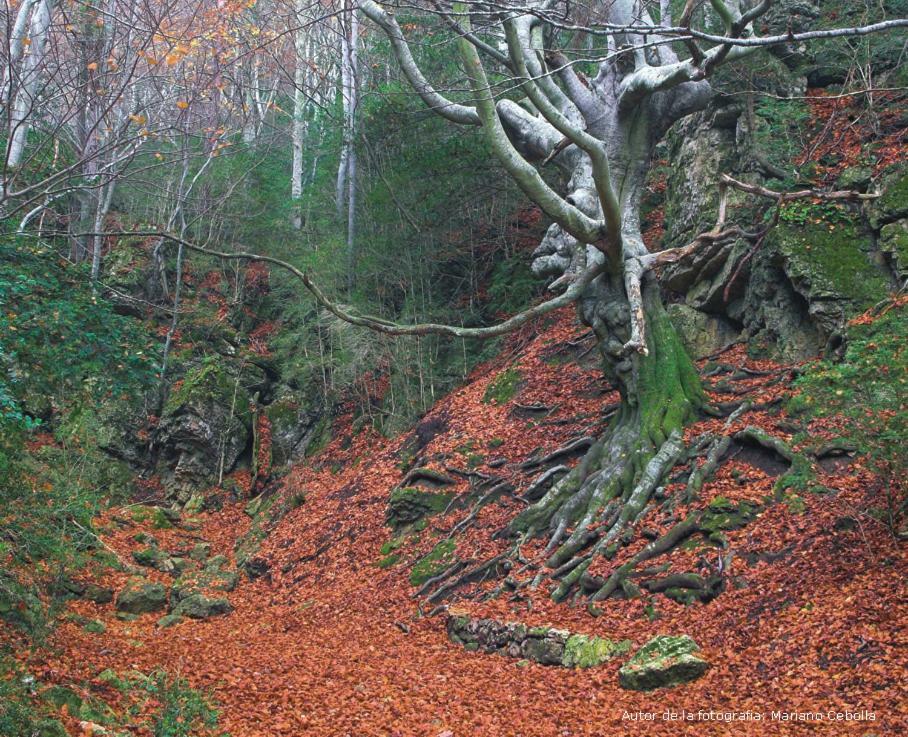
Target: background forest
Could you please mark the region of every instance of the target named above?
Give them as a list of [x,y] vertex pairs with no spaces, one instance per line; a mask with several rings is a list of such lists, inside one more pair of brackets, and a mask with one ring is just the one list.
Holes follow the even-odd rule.
[[[495,338],[387,334],[349,324],[337,311],[390,323],[485,328],[553,297],[537,263],[554,219],[512,177],[481,126],[455,126],[426,107],[395,53],[393,34],[351,2],[167,0],[20,0],[3,8],[0,216],[0,735],[150,734],[156,737],[205,734],[549,734],[593,694],[619,690],[607,663],[663,632],[678,637],[656,656],[711,661],[708,675],[679,689],[692,707],[710,705],[740,674],[736,700],[769,672],[777,702],[875,709],[883,724],[848,725],[857,734],[901,734],[904,662],[903,599],[906,527],[906,280],[908,276],[908,50],[904,28],[790,42],[710,70],[711,98],[656,142],[640,200],[642,242],[650,254],[683,248],[713,227],[720,209],[746,232],[710,241],[661,267],[653,282],[683,349],[697,365],[707,398],[679,435],[687,445],[655,479],[645,504],[600,528],[602,561],[574,565],[587,518],[518,527],[604,435],[626,397],[596,349],[600,334],[580,309],[563,308]],[[419,3],[393,9],[415,61],[438,91],[466,104],[476,101],[450,26],[459,13]],[[763,9],[753,31],[763,36],[866,26],[908,17],[904,0],[875,3],[778,0]],[[545,47],[563,49],[589,87],[606,44],[566,23],[546,31]],[[723,3],[639,3],[639,11],[724,34]],[[539,720],[514,717],[514,704],[481,708],[498,682],[538,690]],[[547,185],[562,193],[575,181],[557,160],[571,140],[543,160],[527,155]],[[490,87],[499,98],[527,105],[516,74],[489,65]],[[502,55],[506,40],[477,4],[477,34]],[[773,659],[771,641],[800,633],[810,648]],[[516,636],[518,659],[486,664],[473,651],[504,652]],[[328,295],[332,310],[275,260],[293,266]],[[583,28],[600,12],[591,6],[564,12]],[[561,542],[554,591],[542,572]],[[332,636],[345,643],[335,661],[321,651]],[[687,633],[704,649],[673,653]],[[737,630],[742,662],[722,642]],[[857,644],[845,637],[856,622],[868,623]],[[371,662],[406,663],[395,677]],[[544,643],[528,655],[526,626]],[[272,259],[230,258],[241,251]]]

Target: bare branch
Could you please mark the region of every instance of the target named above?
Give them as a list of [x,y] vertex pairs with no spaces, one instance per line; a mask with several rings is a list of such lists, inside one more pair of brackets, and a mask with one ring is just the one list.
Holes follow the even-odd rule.
[[399,64],[410,83],[429,108],[452,122],[469,125],[481,125],[480,118],[475,108],[454,103],[438,93],[426,79],[415,60],[396,20],[373,0],[365,0],[359,4],[364,14],[381,27],[389,39]]

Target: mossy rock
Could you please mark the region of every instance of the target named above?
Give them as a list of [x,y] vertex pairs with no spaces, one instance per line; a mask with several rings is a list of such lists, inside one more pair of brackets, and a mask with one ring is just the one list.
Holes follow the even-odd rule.
[[103,634],[106,630],[106,625],[99,620],[90,620],[82,626],[83,630],[92,634]]
[[160,628],[168,628],[177,625],[184,621],[184,618],[178,614],[169,614],[159,619],[156,624]]
[[647,642],[619,671],[619,683],[624,689],[644,691],[673,686],[692,681],[702,676],[709,669],[709,663],[695,654],[699,651],[699,647],[693,639],[687,636],[677,636],[659,635]]
[[[812,315],[821,320],[825,316],[817,311],[824,307],[843,312],[843,308],[824,305],[825,301],[844,301],[850,303],[844,310],[846,314],[862,310],[876,303],[886,296],[889,286],[882,269],[871,261],[869,254],[873,246],[869,235],[860,232],[854,222],[829,222],[821,220],[802,225],[779,224],[771,236],[785,262],[785,270],[792,282],[811,305]],[[845,314],[840,316],[830,315],[841,321]]]
[[43,719],[36,725],[35,737],[69,737],[69,734],[63,724],[57,720],[53,719]]
[[878,229],[884,224],[901,218],[908,217],[908,168],[898,166],[884,177],[880,187],[881,196],[868,207],[870,222],[873,227]]
[[195,619],[203,619],[215,616],[227,614],[233,611],[232,605],[225,598],[209,598],[201,594],[192,594],[182,599],[173,610],[171,614],[177,616]]
[[118,594],[116,600],[116,608],[118,612],[134,615],[148,613],[165,609],[167,604],[167,593],[165,588],[162,584],[149,582],[142,579],[132,579]]
[[409,578],[411,585],[420,586],[433,577],[439,574],[451,565],[455,559],[454,552],[456,545],[455,540],[446,540],[437,544],[427,555],[422,558],[413,566]]
[[55,710],[59,710],[65,706],[70,714],[74,715],[78,715],[82,706],[83,702],[82,698],[71,689],[67,687],[59,685],[53,685],[46,689],[42,694],[42,699],[47,703],[54,707]]
[[398,529],[406,525],[415,523],[426,517],[441,513],[447,508],[454,496],[453,494],[426,491],[416,488],[405,487],[394,490],[390,496],[386,516],[387,523],[393,528]]
[[162,416],[168,416],[183,412],[197,410],[207,410],[213,405],[234,409],[234,413],[248,428],[251,424],[250,397],[240,382],[228,372],[223,358],[219,356],[207,356],[200,365],[186,373],[179,384],[171,392],[164,406]]
[[701,358],[714,353],[726,347],[736,340],[739,332],[727,321],[722,318],[707,314],[682,303],[674,303],[667,307],[668,314],[679,335],[681,341],[692,357]]
[[562,658],[562,664],[567,667],[585,668],[594,667],[615,657],[626,653],[630,650],[631,642],[626,640],[616,642],[608,639],[580,634],[572,634],[566,641]]
[[880,232],[879,243],[881,251],[887,256],[892,269],[900,281],[908,278],[908,219],[902,219],[883,226]]
[[188,572],[176,580],[171,588],[170,600],[172,608],[183,600],[193,595],[202,594],[206,592],[232,592],[238,584],[239,576],[235,571],[228,571],[204,569]]
[[296,391],[286,386],[279,386],[275,392],[274,399],[264,409],[264,415],[270,421],[271,435],[271,455],[274,466],[280,467],[305,457],[311,445],[316,442],[323,429],[322,420],[323,404],[316,392]]
[[189,555],[190,559],[197,562],[204,562],[210,555],[211,551],[211,547],[210,543],[204,542],[195,544]]
[[719,496],[712,500],[702,514],[700,521],[700,529],[708,534],[739,529],[745,526],[754,519],[759,511],[759,506],[747,501],[742,501],[738,504],[733,503],[725,497]]

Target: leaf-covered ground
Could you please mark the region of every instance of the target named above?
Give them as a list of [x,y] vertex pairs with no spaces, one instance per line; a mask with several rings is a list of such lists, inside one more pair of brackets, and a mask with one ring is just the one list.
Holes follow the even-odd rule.
[[[856,463],[819,471],[815,482],[828,492],[793,491],[744,528],[726,534],[734,552],[727,590],[710,604],[683,606],[663,597],[605,602],[603,616],[593,618],[584,607],[552,604],[546,583],[515,602],[503,596],[484,604],[468,596],[497,582],[467,586],[453,606],[459,611],[634,641],[638,647],[656,633],[692,635],[714,666],[700,680],[670,690],[639,694],[618,688],[616,662],[587,670],[551,668],[492,655],[469,653],[447,640],[443,616],[420,616],[408,577],[411,567],[468,514],[469,505],[430,519],[427,529],[400,545],[397,565],[381,568],[382,548],[394,535],[384,521],[389,493],[401,481],[417,432],[390,441],[367,431],[354,431],[352,412],[336,419],[335,440],[316,457],[294,468],[277,493],[306,496],[273,530],[258,554],[270,563],[270,575],[242,583],[228,597],[236,611],[226,616],[160,629],[153,614],[128,623],[115,618],[113,604],[70,603],[73,613],[104,622],[106,631],[92,635],[75,621],[63,621],[34,669],[43,683],[81,683],[85,691],[116,705],[118,693],[98,674],[164,667],[213,692],[222,709],[221,726],[234,737],[282,735],[533,736],[675,734],[718,735],[898,735],[908,733],[906,672],[908,644],[905,554],[885,527],[858,512],[877,503],[871,476]],[[533,454],[554,450],[573,437],[601,431],[603,408],[618,401],[596,369],[591,340],[568,310],[510,339],[501,357],[475,371],[469,383],[437,404],[419,426],[428,465],[438,469],[473,470],[511,480],[519,492],[538,471],[521,471],[518,465]],[[103,520],[104,543],[128,563],[139,532],[154,534],[163,549],[209,540],[215,552],[232,558],[235,542],[251,525],[241,503],[199,516],[200,525],[163,530],[133,520],[129,510],[116,510]],[[775,401],[791,389],[791,368],[747,360],[740,345],[720,357],[723,362],[752,371],[714,396],[717,401],[747,395],[758,408],[738,420],[788,438],[791,432]],[[455,538],[458,559],[482,561],[511,544],[492,535],[524,505],[506,495],[478,512],[475,522]],[[771,494],[775,478],[737,457],[721,467],[696,504],[705,505],[714,497],[758,501]],[[846,712],[873,712],[876,720],[797,723],[771,720],[771,711]],[[662,711],[761,712],[765,721],[662,721]],[[673,571],[704,571],[718,564],[716,549],[678,550],[668,557]],[[654,512],[640,523],[656,534],[668,523]],[[609,565],[617,565],[648,541],[640,536]],[[832,419],[812,425],[812,436],[833,435]],[[521,553],[531,561],[540,557],[542,543],[528,543]],[[646,725],[626,717],[639,711],[657,713]],[[710,419],[689,430],[690,436],[722,424]],[[122,586],[127,574],[112,574],[105,583]],[[457,476],[456,491],[467,492],[468,477]],[[168,575],[151,572],[149,576],[170,583]],[[78,735],[77,718],[67,724]]]

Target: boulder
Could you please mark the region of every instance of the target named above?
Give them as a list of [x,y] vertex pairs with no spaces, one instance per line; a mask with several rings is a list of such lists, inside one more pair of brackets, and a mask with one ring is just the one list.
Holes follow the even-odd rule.
[[188,561],[184,558],[175,556],[171,556],[167,553],[154,546],[149,546],[131,553],[135,562],[143,566],[153,568],[158,571],[176,576],[187,567]]
[[386,514],[386,522],[395,529],[417,522],[426,517],[444,511],[454,496],[450,494],[425,491],[417,488],[406,487],[396,489],[391,493]]
[[323,411],[321,401],[311,393],[294,390],[284,384],[276,389],[273,400],[263,409],[266,418],[270,421],[271,437],[271,459],[274,467],[279,467],[302,459],[320,431]]
[[908,277],[908,219],[901,219],[881,227],[879,238],[880,249],[888,261],[891,270],[899,282],[903,283]]
[[872,227],[877,230],[883,225],[908,216],[908,167],[895,167],[886,174],[880,183],[881,196],[870,204],[867,209],[868,218]]
[[165,609],[167,604],[167,595],[165,587],[161,584],[149,582],[143,579],[132,579],[127,584],[118,594],[116,600],[116,608],[119,612],[137,615]]
[[157,622],[157,626],[161,628],[168,628],[176,625],[184,621],[182,616],[175,614],[170,614],[160,618]]
[[164,408],[155,439],[157,454],[157,469],[168,496],[181,503],[187,502],[195,491],[208,487],[217,481],[219,470],[229,472],[247,446],[251,426],[250,397],[240,376],[231,373],[220,357],[208,357],[173,387]]
[[180,600],[171,612],[172,616],[186,617],[194,619],[203,619],[229,613],[234,609],[226,598],[209,598],[199,593],[191,594]]
[[660,635],[653,638],[637,651],[619,671],[619,683],[622,688],[633,690],[649,690],[672,686],[692,681],[702,676],[709,669],[709,663],[695,654],[700,648],[689,636],[676,636]]

